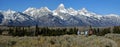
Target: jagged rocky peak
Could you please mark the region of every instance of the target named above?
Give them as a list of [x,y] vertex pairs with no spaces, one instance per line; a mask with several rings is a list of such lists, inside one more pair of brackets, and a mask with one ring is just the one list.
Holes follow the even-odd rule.
[[77,15],[78,12],[71,7],[69,8],[68,9],[68,13],[71,15]]
[[89,11],[85,8],[83,8],[79,11],[86,12],[87,12]]
[[51,10],[47,7],[42,7],[41,6],[40,11],[47,12],[51,12]]
[[54,12],[59,13],[59,12],[63,13],[67,13],[67,11],[64,6],[63,4],[60,4],[56,10],[54,10]]
[[17,12],[10,9],[6,10],[8,11],[2,11],[1,13],[6,16],[11,16],[16,13],[17,13]]
[[89,11],[85,8],[80,9],[82,10],[78,10],[78,14],[81,15],[89,17],[93,16],[97,16],[97,14]]
[[27,9],[22,13],[30,12],[36,10],[36,8],[32,7],[30,7]]
[[78,10],[78,13],[81,15],[85,15],[89,12],[85,9],[87,8],[83,8],[80,10]]
[[64,4],[60,4],[58,7],[58,8],[63,9],[64,9]]
[[75,12],[77,10],[75,10],[71,7],[67,9],[69,10],[67,11],[71,12]]
[[6,11],[4,12],[11,14],[9,13],[13,13],[17,12],[10,9],[9,9]]

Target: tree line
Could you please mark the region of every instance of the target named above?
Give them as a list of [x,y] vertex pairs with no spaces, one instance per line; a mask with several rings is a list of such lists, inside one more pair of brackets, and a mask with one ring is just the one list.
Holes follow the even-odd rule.
[[[6,31],[8,32],[8,35],[11,35],[11,36],[38,36],[38,35],[42,35],[42,36],[60,36],[60,35],[65,35],[65,34],[72,35],[72,34],[75,34],[76,35],[77,34],[78,28],[74,27],[73,28],[49,28],[49,27],[38,27],[38,25],[36,25],[34,28],[31,28],[29,25],[28,27],[17,27],[17,26],[14,26],[14,27],[8,27],[8,29],[5,30]],[[111,31],[111,28],[109,27],[108,28],[91,28],[90,30],[92,30],[94,35],[98,35],[98,36],[101,36],[107,34],[107,33],[117,33],[120,34],[120,26],[114,26],[112,31]],[[0,34],[2,34],[2,32],[4,32],[4,30],[2,30],[0,29]],[[113,32],[112,32],[113,31]]]
[[68,28],[70,29],[64,28],[56,28],[52,29],[54,28],[44,27],[38,27],[37,25],[33,28],[29,27],[31,26],[25,27],[20,27],[16,26],[12,27],[8,27],[9,29],[4,30],[0,30],[0,34],[2,34],[2,32],[7,31],[8,33],[8,35],[13,36],[36,36],[40,35],[45,36],[58,36],[67,34],[71,35],[72,34],[77,34],[75,33],[79,30],[78,29],[74,27],[75,28]]

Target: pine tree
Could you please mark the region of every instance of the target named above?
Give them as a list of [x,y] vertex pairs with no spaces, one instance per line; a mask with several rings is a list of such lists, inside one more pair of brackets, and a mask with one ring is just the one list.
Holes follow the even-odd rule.
[[39,28],[37,24],[36,25],[36,29],[35,27],[36,30],[34,32],[34,36],[37,36],[39,31]]
[[120,34],[120,27],[118,26],[114,26],[113,30],[113,34],[114,33]]
[[3,31],[0,29],[0,35],[1,35]]

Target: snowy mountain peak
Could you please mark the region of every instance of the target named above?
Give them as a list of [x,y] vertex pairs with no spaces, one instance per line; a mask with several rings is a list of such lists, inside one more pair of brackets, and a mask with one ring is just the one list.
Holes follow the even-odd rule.
[[11,13],[13,13],[17,12],[9,9],[6,11],[5,12],[9,14]]
[[64,4],[61,4],[58,6],[64,8]]
[[51,10],[46,7],[42,7],[41,6],[40,11],[45,12],[51,12]]
[[77,12],[79,13],[77,14],[89,17],[93,16],[91,17],[97,17],[98,18],[102,16],[98,15],[95,13],[89,11],[85,8],[83,8]]
[[68,9],[68,13],[71,15],[77,15],[78,12],[71,7]]
[[81,15],[83,15],[88,16],[85,14],[89,14],[89,12],[85,9],[87,8],[83,8],[80,10],[78,10],[78,13]]
[[85,13],[89,11],[85,8],[83,8],[79,11],[85,12]]
[[67,12],[67,11],[64,6],[63,4],[60,4],[56,10],[56,12],[68,13]]
[[60,4],[57,8],[57,9],[53,11],[53,15],[59,15],[59,13],[68,13],[68,12],[65,8],[63,4]]
[[58,10],[65,10],[65,8],[63,4],[60,4],[57,9]]
[[63,4],[60,4],[57,9],[58,10],[65,10],[65,8]]
[[69,9],[68,7],[68,10],[75,11],[75,8],[74,10],[71,6]]
[[31,7],[27,9],[22,13],[30,12],[34,10],[36,10],[36,8]]
[[113,14],[109,14],[104,16],[111,17],[120,17],[119,15]]

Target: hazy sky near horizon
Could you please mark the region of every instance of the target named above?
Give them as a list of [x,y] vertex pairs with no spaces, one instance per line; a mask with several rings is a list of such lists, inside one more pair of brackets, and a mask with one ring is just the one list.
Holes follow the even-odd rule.
[[25,10],[30,7],[40,8],[41,7],[45,7],[45,6],[49,8],[51,10],[52,10],[56,9],[59,5],[59,4],[63,3],[66,9],[67,8],[71,7],[74,8],[76,10],[81,10],[79,9],[85,8],[89,11],[96,12],[94,13],[101,14],[119,14],[120,16],[120,0],[0,0],[0,10],[6,10],[10,9],[16,11],[20,11],[21,12]]

